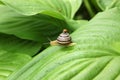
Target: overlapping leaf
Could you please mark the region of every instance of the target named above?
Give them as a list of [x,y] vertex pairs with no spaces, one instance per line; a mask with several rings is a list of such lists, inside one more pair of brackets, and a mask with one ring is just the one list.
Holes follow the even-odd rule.
[[16,37],[12,35],[10,35],[0,34],[0,50],[7,51],[9,53],[13,53],[11,54],[17,53],[21,53],[19,54],[23,53],[33,56],[34,55],[40,50],[42,45],[38,42],[27,40],[21,39]]
[[120,7],[120,1],[118,0],[96,0],[97,3],[99,7],[103,10],[116,7]]
[[2,5],[3,4],[0,0],[0,5]]
[[88,23],[88,21],[86,20],[69,20],[68,19],[67,24],[70,26],[68,27],[74,31],[81,27],[82,26]]
[[19,54],[15,53],[17,54],[12,53],[2,50],[0,50],[0,80],[6,80],[6,79],[11,73],[15,72],[28,62],[30,59],[31,61],[31,57],[25,54],[20,53],[22,54]]
[[40,14],[31,16],[24,16],[17,13],[5,6],[1,6],[0,9],[0,16],[1,14],[0,23],[0,32],[8,34],[13,34],[19,37],[24,39],[28,39],[38,41],[41,43],[43,42],[47,42],[47,40],[48,42],[47,37],[51,37],[53,38],[57,36],[60,31],[62,31],[63,28],[68,28],[68,26],[65,21],[60,20],[52,17]]
[[[0,32],[8,34],[12,34],[23,39],[26,39],[38,41],[41,43],[45,43],[48,42],[48,39],[46,38],[50,37],[52,40],[55,39],[62,30],[62,29],[66,28],[69,29],[69,32],[73,31],[74,27],[71,27],[69,23],[70,22],[68,22],[61,20],[45,15],[41,14],[30,16],[25,16],[17,13],[5,6],[0,6],[0,16],[1,14],[0,23]],[[80,22],[79,20],[80,24],[84,24],[82,23],[87,21],[82,21]],[[69,21],[68,19],[67,21]]]
[[10,74],[15,72],[19,69],[30,60],[31,60],[31,59],[30,55],[31,56],[35,55],[39,50],[40,52],[41,46],[41,44],[37,42],[28,40],[21,39],[16,37],[12,35],[8,35],[0,33],[0,80],[6,80],[6,79]]
[[[17,5],[19,9],[20,7],[23,11],[24,10],[29,13],[24,13],[24,11],[22,12],[24,14],[31,15],[31,16],[22,15],[18,13],[17,12],[18,12],[22,13],[17,9],[11,10],[8,6],[10,6],[10,5],[5,2],[2,3],[5,3],[7,5],[6,7],[5,5],[0,5],[0,16],[1,14],[0,23],[0,52],[3,54],[0,56],[1,60],[0,63],[1,67],[0,72],[1,74],[0,78],[1,80],[6,78],[6,77],[17,69],[21,67],[29,60],[26,56],[30,55],[32,56],[34,55],[40,50],[41,46],[42,43],[48,41],[46,37],[50,37],[54,38],[60,32],[58,31],[62,31],[63,28],[69,28],[67,23],[64,21],[58,19],[63,19],[63,17],[67,17],[69,18],[73,17],[73,16],[78,8],[79,8],[80,4],[77,5],[72,8],[68,6],[69,10],[72,9],[72,10],[69,14],[67,11],[68,9],[65,10],[65,13],[58,12],[54,10],[48,9],[48,7],[41,10],[34,10],[36,11],[30,9],[30,11],[26,11],[24,8],[28,8],[26,9],[29,10],[29,7],[24,6],[22,7]],[[40,13],[42,11],[42,13],[47,14],[47,15],[39,14],[36,13]],[[32,5],[32,9],[38,4],[31,4],[35,6],[33,7]],[[53,17],[47,16],[48,15],[50,15]],[[7,34],[13,34],[11,35],[6,35]],[[24,5],[24,0],[22,4]],[[31,40],[36,40],[34,41],[29,41]],[[74,3],[69,3],[72,4],[76,4]],[[46,9],[43,12],[42,10]],[[25,39],[29,39],[30,40],[25,40]],[[35,42],[35,41],[39,41],[40,42]],[[59,7],[61,7],[60,4]],[[11,36],[13,35],[16,35],[14,36]],[[44,7],[46,6],[45,4]],[[55,17],[57,18],[52,18]],[[17,2],[19,2],[18,0]],[[29,5],[31,5],[30,3]],[[19,38],[17,38],[18,36]],[[35,14],[37,15],[34,15]],[[64,15],[66,16],[63,16]],[[3,33],[5,34],[2,34]],[[20,39],[21,38],[23,39]],[[19,54],[16,54],[17,53]],[[29,55],[26,55],[27,54]],[[8,58],[9,57],[11,58]]]
[[119,44],[116,43],[120,43],[120,9],[116,8],[114,8],[110,10],[107,10],[98,14],[86,25],[78,29],[71,35],[73,40],[76,44],[75,46],[54,46],[47,49],[37,56],[29,63],[25,66],[18,72],[12,75],[7,79],[10,80],[120,80],[120,73],[119,75],[120,69],[120,56],[119,58],[120,53]]
[[53,16],[54,17],[61,19],[64,19],[64,17],[71,18],[69,19],[73,18],[75,13],[80,6],[82,2],[82,0],[1,0],[1,1],[15,10],[23,14],[28,15],[32,15],[36,14],[41,13]]

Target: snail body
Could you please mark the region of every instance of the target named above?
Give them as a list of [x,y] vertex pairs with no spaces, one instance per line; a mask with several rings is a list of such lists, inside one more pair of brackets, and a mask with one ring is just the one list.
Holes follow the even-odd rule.
[[67,30],[68,29],[64,29],[62,33],[57,37],[57,40],[51,41],[50,44],[53,45],[70,45],[75,43],[72,43],[71,38]]

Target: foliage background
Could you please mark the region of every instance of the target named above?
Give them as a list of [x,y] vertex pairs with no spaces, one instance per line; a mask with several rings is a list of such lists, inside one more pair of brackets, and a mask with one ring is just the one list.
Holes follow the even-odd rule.
[[[119,58],[120,52],[120,13],[120,1],[118,0],[60,0],[0,0],[0,80],[120,80],[120,56]],[[64,28],[68,29],[71,35],[73,42],[77,44],[73,46],[50,46],[43,43],[49,42],[48,38],[54,41]]]

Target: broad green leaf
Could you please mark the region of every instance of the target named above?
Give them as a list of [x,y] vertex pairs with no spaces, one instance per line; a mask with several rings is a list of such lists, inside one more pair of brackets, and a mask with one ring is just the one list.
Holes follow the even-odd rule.
[[0,5],[4,5],[3,4],[0,0]]
[[31,60],[31,57],[25,54],[20,53],[22,54],[15,53],[14,55],[14,53],[10,53],[6,51],[2,50],[0,50],[0,80],[6,80],[6,79],[10,74],[18,71],[18,69],[19,69],[29,61]]
[[34,55],[39,51],[41,50],[41,46],[43,46],[38,42],[27,40],[21,39],[16,37],[12,35],[10,35],[0,34],[0,50],[3,50],[8,52],[9,53],[13,53],[11,54],[17,53],[21,53],[19,54],[23,53],[33,56]]
[[[62,20],[57,19],[52,17],[41,14],[38,15],[28,16],[21,15],[17,13],[5,6],[0,6],[0,11],[1,9],[0,14],[1,15],[0,22],[0,32],[8,34],[12,34],[23,39],[26,39],[38,41],[41,43],[44,43],[49,42],[47,38],[51,38],[53,41],[63,29],[66,28],[71,32],[87,22],[86,20],[79,20],[75,21],[71,20],[66,20],[66,22]],[[81,24],[75,28],[75,27],[73,26],[77,24]]]
[[76,30],[82,26],[88,23],[88,21],[86,20],[68,20],[67,23],[68,24],[70,28],[72,28],[73,31]]
[[75,32],[71,34],[73,42],[77,44],[73,46],[53,46],[48,48],[42,52],[34,58],[30,62],[17,72],[8,77],[8,80],[120,80],[120,73],[119,75],[120,69],[120,52],[118,45],[115,44],[120,42],[120,9],[116,8],[114,8],[112,9],[107,10],[104,12],[98,13],[96,16],[85,25],[76,30]]
[[80,6],[82,2],[82,0],[1,0],[2,2],[16,11],[21,13],[25,15],[34,15],[40,13],[46,14],[57,18],[62,19],[67,18],[72,19],[74,15]]
[[0,32],[8,34],[12,34],[23,39],[26,39],[38,41],[41,43],[49,42],[48,41],[47,37],[48,38],[49,36],[52,40],[56,38],[61,31],[65,28],[67,28],[71,33],[72,29],[72,26],[70,29],[69,26],[65,21],[54,18],[46,15],[40,14],[29,16],[25,16],[17,13],[5,6],[0,6]]
[[96,0],[97,3],[99,7],[103,10],[116,7],[120,7],[120,0]]

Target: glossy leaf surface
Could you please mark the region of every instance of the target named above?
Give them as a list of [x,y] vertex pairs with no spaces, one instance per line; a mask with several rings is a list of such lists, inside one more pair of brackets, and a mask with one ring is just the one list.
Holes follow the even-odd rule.
[[32,15],[40,13],[46,14],[60,19],[69,18],[69,19],[73,18],[74,15],[77,10],[80,6],[82,2],[82,0],[1,0],[1,1],[12,8],[16,11],[26,15]]
[[26,65],[18,72],[12,75],[7,79],[10,80],[40,80],[80,80],[120,80],[120,74],[119,76],[120,68],[120,56],[119,58],[120,52],[120,48],[119,50],[120,45],[117,43],[120,43],[120,17],[120,9],[118,8],[112,8],[114,9],[107,10],[98,14],[90,21],[85,25],[76,30],[75,32],[71,34],[73,42],[77,44],[76,45],[69,47],[71,46],[54,46],[50,47],[44,51],[40,54],[35,57],[31,62]]

